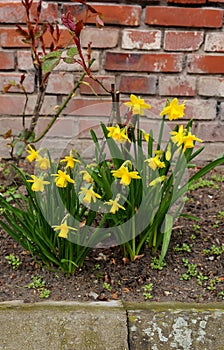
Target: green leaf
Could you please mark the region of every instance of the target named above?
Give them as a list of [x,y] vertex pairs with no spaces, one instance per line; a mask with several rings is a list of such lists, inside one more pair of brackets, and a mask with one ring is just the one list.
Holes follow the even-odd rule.
[[20,157],[21,155],[22,157],[23,151],[24,153],[26,147],[25,143],[21,141],[17,141],[17,142],[15,146],[15,152],[16,156]]
[[42,59],[42,69],[44,74],[51,72],[55,67],[59,64],[61,57],[63,51],[62,50],[58,50],[56,51],[50,52],[45,56]]
[[67,56],[72,57],[78,54],[78,50],[76,46],[74,46],[70,48],[67,50]]
[[53,58],[46,60],[42,63],[42,69],[44,74],[51,72],[59,63],[60,61],[60,57],[58,58]]
[[173,222],[173,218],[170,214],[166,214],[165,219],[165,228],[163,238],[162,248],[159,260],[160,264],[162,262],[167,252],[171,236],[172,232]]

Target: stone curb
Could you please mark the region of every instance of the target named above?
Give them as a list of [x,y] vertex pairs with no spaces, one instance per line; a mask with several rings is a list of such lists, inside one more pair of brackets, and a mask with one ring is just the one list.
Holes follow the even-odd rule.
[[0,302],[0,350],[146,350],[175,349],[182,350],[224,350],[224,303],[205,304],[159,303],[150,302],[144,303],[123,303],[119,301],[82,303],[74,302],[54,302],[48,301],[31,304],[27,304],[22,301]]

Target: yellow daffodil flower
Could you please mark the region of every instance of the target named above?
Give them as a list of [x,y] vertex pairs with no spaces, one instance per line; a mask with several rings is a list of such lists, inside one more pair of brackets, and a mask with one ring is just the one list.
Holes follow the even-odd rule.
[[39,157],[39,151],[37,151],[29,145],[28,146],[29,149],[26,151],[30,154],[26,157],[29,162],[33,162],[35,160]]
[[127,135],[127,129],[125,128],[120,128],[119,125],[115,125],[117,126],[107,127],[107,129],[109,132],[107,136],[110,137],[112,137],[114,140],[119,142],[120,143],[125,143],[126,141],[131,142]]
[[37,191],[43,192],[44,190],[44,185],[47,185],[51,183],[48,181],[43,180],[43,178],[39,178],[34,175],[31,175],[32,180],[27,180],[27,182],[29,182],[33,183],[31,187],[31,190],[35,192],[39,192]]
[[130,97],[130,101],[125,103],[124,104],[132,110],[132,113],[135,114],[144,115],[144,110],[146,109],[150,109],[152,105],[145,103],[144,99],[142,99],[133,94],[131,94]]
[[153,187],[151,186],[154,186],[159,183],[163,182],[166,178],[166,176],[164,175],[160,177],[158,177],[150,182],[149,185],[149,186]]
[[87,170],[83,170],[79,172],[82,174],[83,174],[83,180],[87,182],[88,183],[94,183],[94,179],[92,177],[88,172]]
[[163,168],[165,167],[165,163],[161,161],[159,157],[161,156],[158,153],[156,156],[145,160],[145,162],[148,162],[148,166],[153,170],[156,170],[158,168]]
[[187,135],[183,137],[183,141],[184,145],[183,150],[184,153],[187,148],[192,148],[194,147],[194,143],[195,141],[202,142],[203,142],[202,140],[198,138],[194,135],[190,134],[192,133],[190,132],[189,131]]
[[171,152],[171,144],[169,141],[165,155],[165,159],[168,161],[170,161],[172,155]]
[[166,115],[167,114],[170,121],[175,120],[181,118],[185,115],[184,112],[185,106],[185,102],[179,105],[178,103],[178,99],[176,98],[174,98],[170,103],[169,105],[164,108],[160,114],[160,116]]
[[90,204],[93,199],[93,202],[96,203],[96,199],[99,198],[101,198],[101,195],[100,195],[94,191],[92,187],[88,189],[83,187],[81,187],[81,192],[80,190],[79,194],[83,194],[85,195],[83,199],[83,201]]
[[177,132],[175,131],[171,131],[170,134],[172,135],[171,138],[171,139],[173,143],[179,145],[177,146],[181,146],[183,143],[184,142],[183,139],[185,135],[186,130],[183,127],[183,125],[180,125],[178,130]]
[[111,206],[110,213],[114,214],[120,209],[126,210],[123,206],[118,203],[118,198],[117,198],[114,200],[111,199],[108,201],[104,203]]
[[40,169],[44,171],[45,170],[49,169],[50,167],[50,162],[48,158],[39,156],[38,157],[36,160],[37,164]]
[[69,237],[68,236],[69,230],[73,230],[77,231],[77,229],[69,226],[68,227],[67,222],[66,220],[60,225],[56,226],[52,226],[52,229],[53,227],[55,231],[60,231],[58,235],[58,237],[65,238]]
[[137,171],[129,171],[127,167],[124,164],[127,162],[123,163],[121,167],[117,170],[113,170],[110,172],[114,175],[113,176],[117,178],[121,178],[120,184],[127,186],[130,184],[132,178],[133,179],[139,179],[141,178],[138,173]]
[[55,183],[56,181],[56,186],[59,187],[64,188],[66,187],[68,182],[72,183],[76,183],[75,182],[69,175],[64,172],[60,170],[59,169],[57,174],[53,174],[50,176],[56,176]]
[[67,163],[65,167],[66,168],[70,167],[72,170],[74,167],[76,162],[80,162],[80,161],[74,158],[73,155],[72,151],[70,151],[70,155],[69,156],[65,156],[65,158],[64,158],[59,162],[65,162]]
[[150,134],[147,133],[143,131],[143,136],[146,142],[148,143],[149,142]]

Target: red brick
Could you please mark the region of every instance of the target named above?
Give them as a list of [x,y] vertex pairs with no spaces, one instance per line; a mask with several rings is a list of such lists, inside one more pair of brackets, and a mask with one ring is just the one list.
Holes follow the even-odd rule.
[[3,27],[1,28],[0,29],[0,38],[1,46],[4,47],[29,47],[29,45],[24,43],[22,40],[23,40],[23,37],[19,34],[16,32],[16,28],[13,28]]
[[[108,92],[104,90],[102,86],[98,83],[92,79],[88,77],[86,77],[84,81],[84,83],[88,83],[90,86],[83,84],[80,85],[80,93],[83,94],[94,95],[92,94],[103,95],[107,95],[108,93]],[[114,84],[115,82],[115,77],[113,76],[96,76],[96,77],[109,92],[111,89],[111,84]]]
[[[4,3],[0,3],[0,22],[3,23],[26,23],[26,12],[24,7],[21,2],[22,1],[13,1],[9,2],[7,1]],[[54,21],[58,19],[58,7],[57,3],[49,3],[45,1],[45,2],[42,3],[41,20],[41,21],[46,20],[50,22]],[[35,1],[32,6],[31,9],[31,21],[36,15],[37,1]]]
[[[105,24],[123,25],[130,26],[139,26],[141,21],[141,13],[142,9],[141,6],[134,5],[102,4],[98,4],[94,3],[90,5],[93,6],[96,11],[100,12],[103,16],[103,20]],[[82,18],[86,18],[86,11],[84,5],[70,4],[65,4],[61,7],[64,14],[68,11],[71,11],[72,15],[78,19]],[[95,16],[89,13],[89,17],[87,17],[87,23],[95,23]]]
[[0,64],[1,70],[7,70],[14,69],[15,67],[15,65],[14,52],[8,51],[0,51]]
[[156,92],[156,88],[157,78],[154,76],[139,76],[121,75],[119,90],[121,93],[125,93],[144,94],[155,94]]
[[46,90],[47,93],[60,94],[69,94],[73,88],[74,86],[74,78],[73,74],[69,73],[59,73],[57,74],[51,74],[48,81],[47,92]]
[[167,0],[168,3],[184,4],[205,4],[206,2],[206,0]]
[[[0,115],[15,115],[19,117],[22,115],[25,101],[25,96],[21,94],[3,94],[1,95],[0,96]],[[54,110],[54,108],[57,104],[57,100],[55,96],[45,96],[45,98],[43,106],[41,110],[41,114],[45,115],[49,114],[52,115]],[[32,115],[36,100],[36,97],[37,96],[33,95],[29,97],[28,105],[26,111],[26,115]]]
[[159,94],[163,96],[195,96],[196,94],[196,78],[194,77],[173,76],[168,76],[166,75],[164,76],[160,76],[159,79]]
[[146,72],[180,72],[182,69],[182,63],[183,55],[175,53],[170,54],[166,53],[131,53],[107,52],[106,54],[105,69],[107,70],[120,71],[141,72],[139,71]]
[[165,32],[164,41],[164,49],[168,51],[191,51],[198,50],[203,42],[204,34],[203,32],[195,31],[167,31]]
[[81,42],[83,47],[88,47],[88,45],[91,41],[91,47],[94,48],[112,48],[117,46],[118,45],[119,33],[119,29],[115,28],[110,28],[104,27],[100,29],[99,28],[91,27],[86,27],[81,33]]
[[188,69],[187,69],[189,73],[219,74],[223,74],[224,72],[224,55],[196,55],[193,54],[188,56]]
[[180,7],[154,6],[147,6],[146,9],[145,19],[145,23],[150,25],[167,26],[193,27],[218,28],[222,27],[223,10],[219,9],[209,8],[186,8]]
[[[22,48],[25,47],[29,47],[29,45],[23,42],[24,37],[17,32],[16,33],[16,28],[15,28],[4,27],[0,28],[0,36],[1,46],[4,47],[18,47]],[[61,29],[61,34],[59,42],[59,45],[63,47],[67,45],[71,40],[71,35],[67,29]],[[44,41],[47,49],[48,48],[49,48],[52,42],[52,38],[48,30],[44,35]],[[21,27],[25,30],[26,30],[26,26]]]
[[157,30],[144,30],[128,29],[122,31],[122,48],[125,49],[138,49],[149,50],[160,49],[161,45],[161,31]]
[[208,3],[215,3],[213,2],[218,3],[224,3],[224,0],[208,0]]
[[[21,74],[19,73],[0,73],[0,90],[3,91],[4,86],[8,85],[10,81],[10,80],[14,81],[18,84],[20,80],[21,76]],[[32,93],[34,90],[34,76],[30,75],[32,74],[27,74],[25,79],[23,83],[23,87],[24,86],[27,93]],[[8,91],[13,92],[19,92],[23,93],[21,89],[17,87],[13,87]]]
[[224,52],[224,37],[223,32],[215,32],[211,33],[207,33],[206,35],[205,44],[204,50],[206,51],[219,52]]

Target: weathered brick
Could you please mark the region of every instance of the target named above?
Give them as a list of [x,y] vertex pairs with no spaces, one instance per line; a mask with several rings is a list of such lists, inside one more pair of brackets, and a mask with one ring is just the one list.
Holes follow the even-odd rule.
[[74,86],[74,79],[73,74],[69,73],[57,73],[59,74],[53,73],[55,74],[51,74],[48,81],[47,92],[46,90],[47,93],[60,94],[66,94],[70,93]]
[[[25,102],[25,96],[21,94],[2,94],[4,95],[0,95],[0,115],[4,115],[2,116],[9,115],[15,115],[19,117],[22,115]],[[41,114],[46,115],[52,115],[54,112],[54,108],[57,104],[57,100],[55,96],[45,96],[44,104],[43,105],[41,110]],[[36,96],[32,94],[29,98],[27,107],[26,111],[26,115],[32,115],[36,101]]]
[[212,33],[207,33],[206,35],[205,42],[205,46],[204,50],[207,51],[220,52],[224,52],[224,39],[223,32],[214,32]]
[[125,93],[144,94],[155,94],[156,92],[156,86],[157,80],[156,76],[151,76],[153,75],[147,76],[139,76],[121,75],[119,90],[121,93]]
[[170,31],[165,31],[164,40],[164,49],[168,51],[191,51],[198,50],[203,42],[204,34],[203,32],[199,31],[174,31],[168,30]]
[[[216,121],[218,122],[212,121],[214,122],[207,122],[201,121],[201,122],[197,124],[197,128],[196,133],[197,131],[197,136],[203,140],[209,142],[223,142],[224,138],[224,123],[222,122]],[[224,149],[224,145],[223,143],[223,147]]]
[[202,146],[205,147],[203,151],[195,158],[195,162],[196,161],[198,165],[201,162],[204,166],[204,164],[214,160],[222,155],[223,155],[224,150],[224,146],[223,142],[215,142],[214,140],[211,142],[205,142],[201,144],[196,145],[195,150],[200,147]]
[[206,2],[206,0],[167,0],[168,3],[183,4],[205,4]]
[[221,120],[224,120],[224,102],[221,102],[220,106],[220,110]]
[[[103,20],[105,24],[109,24],[129,26],[139,26],[141,21],[141,14],[142,10],[141,6],[136,5],[132,5],[104,4],[99,4],[95,3],[91,5],[95,8],[95,10],[103,14]],[[72,15],[76,17],[77,19],[84,18],[86,19],[86,11],[84,5],[70,4],[65,4],[61,7],[64,14],[68,11],[71,11]],[[95,17],[91,13],[87,18],[87,23],[95,23]]]
[[[47,138],[49,137],[68,138],[72,139],[70,138],[76,137],[77,134],[78,136],[78,122],[72,117],[59,117],[50,129],[47,134]],[[37,135],[38,135],[44,131],[50,122],[52,120],[49,118],[41,118],[38,123],[36,131]]]
[[199,80],[198,87],[198,91],[199,95],[206,96],[211,96],[224,97],[224,78],[212,77],[200,77]]
[[211,28],[218,28],[222,27],[223,10],[219,9],[207,8],[188,8],[178,7],[156,6],[147,6],[146,9],[145,19],[145,23],[150,25],[167,26],[193,27],[200,27]]
[[[83,71],[83,67],[80,64],[76,62],[77,63],[68,64],[62,61],[56,66],[57,67],[53,70],[60,71],[67,71],[72,72],[76,71],[78,72]],[[91,67],[91,71],[98,71],[99,69],[100,59],[100,55],[99,51],[93,50],[91,54],[91,58],[95,59]],[[83,50],[83,55],[85,60],[86,58],[86,64],[87,62],[87,54],[86,50]],[[76,57],[79,58],[79,56]]]
[[94,48],[112,48],[117,46],[118,45],[119,33],[119,29],[115,28],[109,28],[105,27],[98,29],[100,28],[90,27],[86,27],[81,33],[81,42],[83,47],[88,47],[88,45],[91,41],[91,47]]
[[78,135],[77,135],[79,139],[90,139],[91,137],[91,135],[90,130],[93,129],[96,134],[98,138],[102,138],[104,134],[102,130],[102,128],[100,124],[101,123],[107,124],[109,119],[101,116],[99,118],[95,119],[96,118],[87,119],[79,118],[79,131]]
[[111,52],[107,52],[106,55],[105,65],[104,67],[106,70],[123,71],[121,70],[134,72],[133,71],[140,72],[138,71],[147,72],[180,72],[182,69],[182,63],[183,57],[181,54],[173,53],[167,54],[169,53],[141,53],[143,54],[137,53],[131,53]]
[[110,116],[112,107],[111,99],[105,99],[97,97],[93,98],[87,98],[83,99],[79,98],[74,98],[69,102],[67,106],[63,112],[63,115],[86,116],[90,117],[94,116],[98,117],[99,116]]
[[[10,81],[14,81],[17,85],[19,83],[21,78],[21,74],[19,73],[0,73],[0,90],[3,91],[4,87],[9,84]],[[34,90],[34,76],[30,74],[27,74],[25,80],[23,81],[23,85],[27,93],[32,93]],[[21,89],[18,87],[12,86],[9,91],[12,92],[19,92],[23,93]]]
[[188,60],[187,58],[188,63],[188,67],[187,69],[189,73],[213,74],[223,74],[224,72],[224,55],[211,55],[191,54],[193,55],[188,55]]
[[[93,76],[98,79],[98,80],[105,88],[105,89],[96,81],[88,77],[87,76],[84,80],[84,84],[81,84],[80,87],[80,93],[83,94],[94,95],[92,94],[103,95],[107,95],[111,89],[111,84],[114,84],[115,82],[115,77],[113,76]],[[90,85],[86,85],[86,83],[88,84]]]
[[[0,3],[0,22],[3,23],[25,23],[26,21],[26,11],[24,7],[21,2],[22,1],[7,1],[3,3]],[[54,21],[58,19],[58,5],[55,1],[55,3],[50,3],[46,1],[42,2],[42,8],[40,20],[42,21],[46,21],[46,20],[50,22]],[[31,21],[36,15],[37,1],[34,1],[31,7]]]
[[17,66],[19,70],[25,70],[25,71],[29,70],[33,70],[34,68],[32,59],[31,54],[32,53],[28,50],[18,50],[17,53]]
[[161,45],[161,31],[159,30],[143,30],[131,29],[127,29],[122,31],[122,48],[125,49],[136,49],[149,50],[153,50],[160,49]]
[[187,101],[186,106],[185,113],[185,117],[189,119],[193,118],[195,120],[212,120],[216,119],[216,100],[212,99],[207,100],[195,99]]
[[15,68],[15,63],[14,52],[10,51],[0,51],[0,64],[1,70],[10,70]]
[[0,117],[0,135],[4,135],[9,129],[12,129],[13,134],[18,134],[22,129],[23,128],[22,123],[22,118],[14,117],[9,118],[11,117],[3,118],[5,117]]
[[159,94],[163,96],[195,96],[196,94],[196,77],[176,76],[169,76],[165,75],[159,77]]

